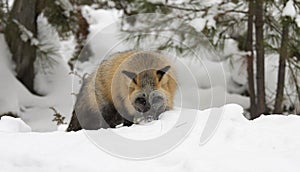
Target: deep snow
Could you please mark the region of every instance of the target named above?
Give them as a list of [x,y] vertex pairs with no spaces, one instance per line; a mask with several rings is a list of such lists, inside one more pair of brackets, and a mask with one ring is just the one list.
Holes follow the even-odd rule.
[[[0,152],[0,163],[1,171],[62,171],[66,172],[93,171],[109,172],[116,171],[173,171],[184,172],[211,171],[215,172],[234,171],[244,172],[257,171],[265,172],[266,171],[279,172],[283,171],[298,172],[300,167],[299,162],[300,152],[299,148],[300,144],[300,137],[294,133],[300,129],[300,118],[296,116],[265,116],[253,121],[249,121],[242,116],[243,111],[241,106],[231,104],[223,107],[223,118],[212,139],[204,144],[200,144],[200,137],[202,133],[208,117],[212,109],[202,111],[198,111],[197,119],[192,130],[183,142],[177,147],[164,155],[148,160],[142,160],[136,161],[113,156],[100,149],[87,137],[83,131],[67,133],[63,132],[38,133],[32,132],[27,133],[9,132],[0,132],[1,141]],[[163,118],[148,125],[136,125],[132,127],[124,127],[112,130],[116,133],[129,138],[133,136],[136,139],[155,138],[168,131],[169,127],[164,127],[176,120],[179,114],[179,109],[163,114]],[[3,123],[9,122],[9,119],[4,119]],[[97,132],[103,132],[106,130],[100,130]],[[20,121],[15,124],[16,127]]]

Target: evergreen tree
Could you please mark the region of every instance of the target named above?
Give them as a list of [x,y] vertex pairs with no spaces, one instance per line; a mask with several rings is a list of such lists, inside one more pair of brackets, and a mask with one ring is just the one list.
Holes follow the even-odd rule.
[[13,57],[13,59],[16,65],[16,71],[17,77],[31,92],[36,94],[34,87],[34,78],[35,74],[34,63],[38,56],[37,52],[45,56],[44,60],[51,61],[49,54],[52,51],[58,51],[54,49],[48,50],[43,49],[45,46],[41,45],[38,39],[38,25],[37,20],[40,15],[43,15],[58,33],[61,39],[65,39],[74,34],[78,44],[74,56],[78,56],[81,48],[83,47],[84,41],[87,37],[88,25],[82,16],[80,9],[81,5],[94,3],[90,0],[55,0],[57,1],[47,0],[42,1],[38,0],[15,0],[11,10],[4,10],[7,5],[5,6],[4,0],[0,0],[0,20],[5,21],[1,26],[5,32],[5,37]]
[[39,13],[38,8],[38,0],[31,0],[27,1],[23,0],[15,0],[12,9],[9,14],[9,16],[5,30],[5,35],[6,41],[9,47],[12,54],[12,58],[16,65],[16,69],[17,78],[33,93],[35,93],[34,88],[33,82],[34,76],[34,62],[36,58],[36,48],[33,41],[37,34],[37,24],[36,20]]

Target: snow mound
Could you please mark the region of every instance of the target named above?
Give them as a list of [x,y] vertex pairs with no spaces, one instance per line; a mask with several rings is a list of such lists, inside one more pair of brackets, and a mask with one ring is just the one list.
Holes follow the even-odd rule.
[[31,128],[24,122],[19,118],[15,118],[7,116],[2,116],[0,122],[0,132],[31,132]]
[[[300,117],[296,116],[265,116],[253,121],[246,120],[243,116],[243,110],[241,106],[233,104],[229,104],[219,108],[214,108],[201,111],[197,111],[198,115],[193,128],[184,141],[171,151],[163,155],[153,159],[136,161],[116,157],[103,151],[93,144],[84,131],[66,133],[62,132],[36,133],[32,132],[28,133],[14,133],[0,132],[1,142],[0,153],[0,165],[2,171],[29,171],[33,172],[37,171],[62,171],[66,172],[93,171],[109,172],[114,171],[137,171],[150,172],[154,171],[179,172],[191,172],[202,171],[213,172],[236,171],[242,172],[259,171],[266,171],[279,172],[283,171],[298,172],[300,168],[299,162],[300,152],[299,148],[300,142],[300,136],[295,135],[295,131],[300,130]],[[117,134],[132,137],[146,139],[145,135],[153,137],[160,136],[162,133],[167,132],[179,116],[180,110],[176,109],[163,114],[161,119],[147,125],[135,125],[131,127],[126,127],[111,129]],[[218,115],[222,115],[222,120],[209,141],[204,144],[200,144],[200,138],[205,131],[207,122],[213,111]],[[121,145],[126,149],[125,143],[111,143]],[[188,108],[180,111],[191,112]],[[104,132],[108,130],[100,130],[96,132]]]
[[53,107],[67,118],[69,118],[73,108],[72,83],[72,77],[69,73],[69,69],[64,61],[60,59],[57,59],[58,64],[51,70],[48,76],[41,74],[43,73],[38,74],[35,85],[39,87],[47,87],[48,91],[47,96],[42,97],[31,94],[22,83],[16,79],[14,75],[12,62],[11,61],[11,55],[8,50],[7,44],[5,42],[4,35],[0,33],[0,82],[1,80],[0,89],[0,114],[9,113],[17,114],[19,116],[31,127],[33,131],[50,131],[57,130],[56,124],[52,121],[54,112],[48,108]]

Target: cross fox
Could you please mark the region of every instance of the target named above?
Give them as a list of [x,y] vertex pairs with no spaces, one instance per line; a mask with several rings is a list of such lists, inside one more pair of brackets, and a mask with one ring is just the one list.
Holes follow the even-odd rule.
[[84,80],[83,84],[77,98],[69,125],[66,131],[77,131],[81,129],[92,130],[96,130],[102,128],[114,128],[118,125],[130,126],[134,123],[146,122],[158,119],[159,115],[165,111],[170,110],[173,106],[174,95],[177,87],[175,69],[170,60],[163,55],[156,52],[132,50],[111,55],[108,59],[102,61],[97,70]]

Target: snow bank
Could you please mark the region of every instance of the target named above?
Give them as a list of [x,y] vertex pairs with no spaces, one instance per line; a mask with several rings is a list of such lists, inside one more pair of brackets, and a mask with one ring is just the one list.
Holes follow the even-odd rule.
[[31,130],[31,128],[23,121],[19,118],[15,118],[7,116],[2,116],[0,122],[0,131],[3,132],[3,131],[8,132],[30,132]]
[[10,56],[9,49],[5,43],[4,36],[0,33],[0,82],[1,80],[0,89],[0,114],[10,112],[14,113],[18,115],[35,131],[50,131],[57,130],[56,124],[52,121],[54,112],[48,108],[53,107],[68,118],[71,113],[73,104],[72,87],[72,77],[69,73],[68,67],[64,61],[58,58],[58,63],[50,72],[50,76],[46,76],[41,73],[37,76],[44,78],[38,83],[41,87],[46,85],[50,92],[47,96],[41,97],[33,95],[18,81],[14,75],[12,62],[10,60]]
[[15,87],[10,83],[14,82],[14,75],[12,74],[13,69],[9,68],[9,67],[13,65],[10,63],[9,59],[11,59],[11,55],[6,44],[4,40],[4,35],[0,33],[0,57],[1,61],[0,66],[0,82],[1,80],[0,88],[0,114],[10,112],[14,113],[18,113],[18,103],[17,94],[15,91]]
[[[283,171],[298,172],[300,168],[299,162],[300,152],[299,148],[300,142],[300,137],[294,134],[300,129],[300,118],[296,116],[265,116],[253,121],[249,121],[244,118],[242,114],[242,107],[232,104],[218,109],[210,109],[203,111],[198,111],[198,117],[192,130],[186,139],[177,147],[168,153],[153,159],[136,161],[119,158],[106,153],[95,145],[88,139],[83,131],[67,133],[63,132],[39,133],[12,133],[0,132],[1,142],[0,153],[0,165],[2,171],[62,171],[66,172],[87,171],[99,171],[103,172],[120,171],[143,171],[148,172],[156,171],[189,172],[204,171],[213,172],[236,171],[242,172],[259,171],[266,171],[279,172]],[[137,125],[130,127],[124,127],[116,129],[112,129],[114,132],[123,136],[137,139],[154,138],[161,135],[169,130],[177,119],[180,111],[176,109],[163,115],[162,119],[146,125]],[[210,141],[205,144],[200,144],[200,136],[204,132],[207,119],[213,110],[215,110],[223,112],[223,119]],[[106,130],[100,130],[97,132],[103,132]],[[125,150],[127,145],[123,145]],[[183,112],[188,109],[182,109]]]

